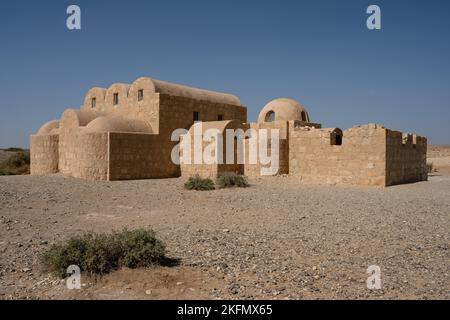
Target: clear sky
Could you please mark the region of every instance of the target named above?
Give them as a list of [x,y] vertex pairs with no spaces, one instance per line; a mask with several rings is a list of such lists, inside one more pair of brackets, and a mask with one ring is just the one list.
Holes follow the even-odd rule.
[[[308,110],[312,121],[320,122],[326,127],[347,128],[357,124],[380,123],[389,128],[426,135],[432,144],[450,144],[450,0],[416,1],[314,0],[302,1],[272,0],[176,0],[152,1],[55,0],[29,1],[15,0],[0,2],[0,147],[18,146],[28,147],[29,136],[48,120],[57,119],[66,108],[79,108],[87,90],[94,86],[106,87],[115,82],[131,82],[140,76],[144,76],[237,95],[248,108],[249,121],[254,121],[261,108],[270,100],[280,97],[292,98],[302,103]],[[69,31],[66,27],[66,9],[71,3],[81,6],[82,31]],[[382,15],[382,31],[369,31],[366,26],[366,8],[372,4],[380,5]]]

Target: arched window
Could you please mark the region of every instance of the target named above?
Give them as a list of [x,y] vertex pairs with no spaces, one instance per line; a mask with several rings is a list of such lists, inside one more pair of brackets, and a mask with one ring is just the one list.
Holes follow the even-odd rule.
[[301,111],[301,117],[302,121],[307,121],[306,113],[303,111]]
[[144,97],[144,91],[145,90],[141,89],[139,90],[138,91],[138,101],[142,101]]
[[265,122],[271,122],[275,121],[275,113],[274,111],[270,111],[266,114],[265,118]]
[[331,136],[331,145],[341,146],[342,144],[343,138],[343,134],[341,130],[339,129],[337,129],[332,132],[330,138]]

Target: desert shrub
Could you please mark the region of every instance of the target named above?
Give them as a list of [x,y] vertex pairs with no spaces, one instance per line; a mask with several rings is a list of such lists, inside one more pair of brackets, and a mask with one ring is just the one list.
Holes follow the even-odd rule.
[[222,173],[218,175],[216,182],[220,189],[221,188],[242,187],[242,188],[249,187],[249,184],[246,176],[230,172],[225,172],[227,173]]
[[160,240],[156,238],[154,232],[143,229],[131,230],[123,229],[122,231],[109,234],[101,234],[89,233],[79,236],[72,237],[64,244],[56,244],[43,254],[41,258],[42,263],[46,270],[52,272],[61,277],[65,277],[67,267],[71,265],[76,265],[80,267],[81,271],[93,275],[98,274],[102,275],[123,267],[135,268],[167,263],[168,259],[165,256],[165,246]]
[[427,163],[427,172],[430,173],[436,172],[436,168],[435,170],[434,166],[432,162],[428,162],[430,163]]
[[202,178],[198,175],[196,175],[192,177],[189,177],[188,181],[184,184],[184,187],[189,190],[205,191],[210,190],[214,190],[215,188],[214,182],[210,179],[208,178]]
[[30,169],[29,170],[30,164],[30,155],[28,151],[19,151],[12,155],[1,163],[0,164],[0,175],[9,175],[28,174]]

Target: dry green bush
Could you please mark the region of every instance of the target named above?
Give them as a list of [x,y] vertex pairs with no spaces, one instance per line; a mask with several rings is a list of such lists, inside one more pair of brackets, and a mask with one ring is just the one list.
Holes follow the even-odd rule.
[[207,178],[206,179],[202,178],[198,175],[196,175],[192,177],[189,177],[188,181],[184,184],[184,187],[189,190],[205,191],[210,190],[214,190],[215,188],[214,182],[211,179]]
[[230,172],[225,172],[227,173],[223,173],[219,174],[216,180],[216,184],[221,188],[225,188],[238,187],[244,188],[249,187],[249,184],[246,176]]
[[156,238],[154,231],[142,229],[132,230],[123,229],[122,231],[109,234],[102,234],[88,233],[81,236],[76,236],[69,239],[66,243],[53,245],[50,249],[41,256],[41,261],[46,270],[54,273],[62,278],[67,276],[66,271],[69,265],[76,265],[80,267],[81,271],[93,275],[97,274],[101,275],[123,267],[134,268],[161,264],[166,264],[170,259],[166,258],[165,253],[165,246],[162,241]]
[[30,155],[29,151],[18,151],[7,159],[0,163],[0,175],[13,175],[30,174]]

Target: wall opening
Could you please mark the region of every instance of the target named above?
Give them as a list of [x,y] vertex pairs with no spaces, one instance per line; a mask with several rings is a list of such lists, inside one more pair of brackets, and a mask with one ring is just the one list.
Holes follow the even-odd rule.
[[219,114],[218,117],[218,121],[223,121],[224,120],[224,116],[221,114]]
[[96,99],[94,96],[91,100],[91,108],[95,108],[96,106]]
[[331,133],[330,140],[330,144],[332,145],[341,146],[342,144],[343,138],[343,134],[341,130],[340,129],[336,129]]
[[274,111],[270,111],[266,114],[265,118],[265,122],[271,122],[275,121],[275,113]]
[[342,145],[342,136],[340,135],[336,135],[335,145]]
[[118,93],[114,93],[113,96],[113,105],[118,105],[119,103],[119,95]]
[[301,113],[301,120],[303,121],[307,121],[307,117],[305,112],[303,110]]
[[141,89],[139,90],[138,91],[138,101],[142,101],[144,96],[144,91],[145,90]]
[[195,122],[200,121],[200,119],[199,112],[195,111],[193,113],[193,121]]

